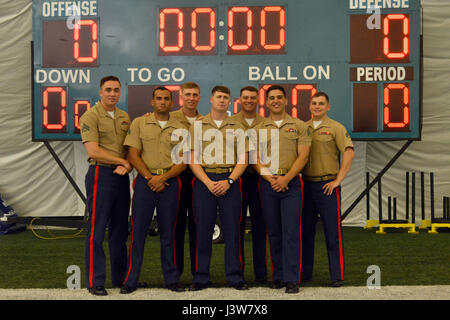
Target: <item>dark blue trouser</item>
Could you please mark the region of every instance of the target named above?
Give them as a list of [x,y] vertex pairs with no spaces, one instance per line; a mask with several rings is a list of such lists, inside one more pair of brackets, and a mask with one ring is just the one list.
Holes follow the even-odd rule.
[[86,287],[89,288],[105,285],[106,271],[106,261],[103,246],[103,242],[107,228],[108,230],[108,240],[110,256],[111,274],[112,282],[113,286],[120,286],[125,276],[127,254],[126,243],[128,236],[128,221],[130,201],[129,180],[128,175],[121,176],[113,173],[114,168],[103,166],[94,166],[90,165],[85,180],[89,218],[85,247]]
[[188,168],[180,174],[181,186],[181,192],[175,236],[176,263],[181,276],[184,269],[184,245],[186,226],[188,227],[190,258],[191,272],[193,276],[195,273],[196,249],[195,241],[196,243],[196,229],[193,215],[192,200],[192,181],[194,177],[192,171]]
[[[225,195],[221,197],[217,197],[210,192],[206,186],[198,179],[194,179],[193,184],[193,200],[194,216],[196,224],[197,236],[196,248],[197,249],[196,272],[194,276],[193,283],[205,285],[210,281],[210,264],[212,249],[212,236],[217,215],[218,209],[222,228],[224,233],[225,251],[225,270],[226,278],[230,285],[234,285],[244,281],[243,272],[243,262],[240,242],[242,241],[241,237],[240,225],[242,217],[241,204],[241,180],[236,181],[230,188]],[[219,174],[210,173],[206,173],[212,181],[226,180],[230,173]]]
[[153,216],[155,208],[157,209],[157,216],[158,230],[160,234],[161,258],[161,262],[165,285],[171,285],[179,282],[180,275],[175,262],[175,251],[174,247],[175,239],[175,228],[177,221],[177,214],[179,199],[179,194],[181,183],[178,177],[167,180],[168,185],[164,191],[158,193],[151,190],[147,184],[147,180],[140,175],[138,175],[134,183],[134,191],[132,203],[132,211],[131,224],[132,228],[130,249],[127,268],[127,272],[124,284],[132,288],[136,287],[138,282],[143,261],[145,243]]
[[273,190],[269,182],[261,178],[260,187],[261,202],[268,233],[272,263],[273,281],[291,282],[300,283],[300,278],[302,263],[301,226],[302,204],[303,199],[302,195],[303,184],[302,180],[299,176],[292,179],[288,185],[288,190],[284,192],[277,192]]
[[344,255],[342,231],[341,221],[340,194],[340,187],[336,188],[330,196],[323,194],[323,186],[330,181],[316,182],[305,181],[304,193],[305,199],[303,211],[302,222],[303,250],[303,260],[302,279],[311,281],[313,272],[315,232],[319,213],[322,221],[328,256],[330,276],[332,281],[343,280],[344,276]]
[[[241,238],[244,239],[247,208],[249,209],[251,224],[252,247],[253,255],[253,267],[255,278],[263,278],[267,276],[266,235],[266,228],[261,207],[261,201],[258,188],[258,184],[260,177],[258,173],[245,171],[241,178],[242,178],[242,193],[243,197],[242,206],[243,216],[241,228],[242,233]],[[241,241],[242,247],[242,256],[244,259],[244,241]]]

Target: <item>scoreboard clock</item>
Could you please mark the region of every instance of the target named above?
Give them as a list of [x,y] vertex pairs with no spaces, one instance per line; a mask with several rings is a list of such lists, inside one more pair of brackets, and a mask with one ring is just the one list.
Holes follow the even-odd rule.
[[118,106],[128,112],[132,119],[152,110],[150,102],[153,87],[163,85],[173,92],[174,110],[181,107],[180,93],[182,82],[193,81],[200,85],[202,98],[198,110],[203,114],[209,113],[209,93],[214,85],[226,85],[231,89],[232,101],[229,110],[230,115],[240,111],[239,89],[250,84],[260,91],[258,112],[265,117],[269,114],[265,104],[265,92],[271,84],[284,85],[289,102],[287,113],[306,121],[311,117],[308,108],[312,95],[319,90],[329,93],[331,106],[330,117],[342,123],[355,140],[413,140],[421,138],[421,60],[421,11],[420,0],[318,0],[310,1],[288,0],[271,1],[267,0],[135,0],[131,1],[107,0],[65,1],[33,0],[33,19],[32,66],[33,70],[32,111],[32,137],[34,141],[57,140],[80,140],[79,117],[98,101],[99,81],[105,75],[117,75],[122,82],[122,94]]

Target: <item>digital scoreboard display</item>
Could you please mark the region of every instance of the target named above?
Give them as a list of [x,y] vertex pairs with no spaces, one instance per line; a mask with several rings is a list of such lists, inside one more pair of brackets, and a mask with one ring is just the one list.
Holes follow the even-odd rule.
[[239,93],[241,87],[252,85],[260,90],[258,113],[266,117],[269,113],[265,105],[265,92],[272,83],[282,85],[286,90],[289,104],[286,112],[307,122],[311,117],[308,109],[312,94],[318,91],[326,91],[330,97],[330,117],[342,123],[354,140],[392,140],[421,139],[421,59],[421,11],[420,0],[318,0],[310,1],[288,0],[273,1],[265,0],[135,0],[131,1],[107,0],[65,1],[33,0],[33,42],[32,141],[55,140],[80,140],[79,117],[99,100],[99,81],[105,75],[117,75],[122,82],[122,96],[117,106],[128,112],[132,119],[152,110],[151,99],[153,87],[164,85],[173,92],[174,110],[181,107],[180,93],[183,82],[194,81],[200,85],[202,98],[198,109],[203,115],[210,111],[209,95],[213,85],[226,85],[231,89],[232,101],[229,108],[229,114],[240,112]]

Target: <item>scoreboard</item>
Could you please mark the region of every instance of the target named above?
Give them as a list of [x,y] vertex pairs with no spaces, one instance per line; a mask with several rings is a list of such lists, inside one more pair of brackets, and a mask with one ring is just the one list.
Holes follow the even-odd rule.
[[259,89],[259,113],[264,116],[269,115],[265,103],[265,92],[272,83],[282,85],[286,90],[289,102],[287,113],[305,121],[311,118],[308,108],[311,97],[316,91],[326,91],[330,97],[330,117],[342,123],[355,140],[394,140],[421,139],[421,66],[421,11],[420,0],[269,0],[96,0],[72,1],[33,0],[33,31],[32,54],[33,81],[32,100],[32,141],[57,140],[80,140],[79,117],[99,100],[99,81],[105,75],[117,75],[122,82],[122,94],[118,106],[128,112],[131,119],[153,110],[150,103],[153,88],[162,85],[172,91],[175,110],[181,107],[181,84],[192,80],[200,85],[202,98],[199,105],[199,112],[206,115],[210,111],[209,96],[213,85],[225,85],[231,89],[232,101],[229,108],[229,114],[240,112],[239,91],[242,86],[253,85]]

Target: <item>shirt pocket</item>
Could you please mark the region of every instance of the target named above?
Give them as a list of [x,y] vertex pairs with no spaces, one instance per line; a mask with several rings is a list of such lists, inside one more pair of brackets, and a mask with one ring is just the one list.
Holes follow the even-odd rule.
[[335,141],[333,135],[329,134],[325,134],[327,135],[318,135],[316,139],[316,143],[314,144],[314,148],[316,152],[323,154],[329,154],[334,153],[332,152],[336,150],[336,146]]
[[150,127],[144,127],[144,130],[141,130],[140,134],[140,138],[142,141],[142,148],[151,152],[158,152],[159,146],[160,135],[157,131]]
[[99,144],[115,144],[116,142],[116,134],[115,130],[114,125],[110,119],[100,119],[99,122],[98,126],[99,134]]
[[172,129],[163,130],[162,134],[161,135],[161,140],[164,144],[168,145],[173,146],[181,142],[183,136],[179,133],[177,133],[173,132],[177,129],[173,128],[170,128]]
[[298,135],[294,132],[288,132],[290,133],[285,133],[283,136],[283,144],[279,146],[281,147],[280,152],[282,149],[291,150],[297,150]]
[[118,135],[120,145],[121,143],[122,145],[126,137],[130,126],[129,122],[123,122],[119,124],[119,128],[117,133]]

